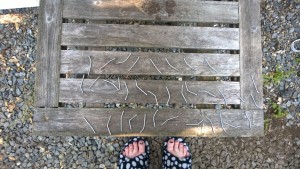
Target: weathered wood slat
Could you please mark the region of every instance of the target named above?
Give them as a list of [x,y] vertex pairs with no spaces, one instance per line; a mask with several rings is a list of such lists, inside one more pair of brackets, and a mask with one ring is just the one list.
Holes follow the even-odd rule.
[[202,27],[159,26],[141,25],[128,25],[106,24],[102,25],[92,24],[78,24],[64,23],[62,26],[62,45],[68,46],[90,46],[95,47],[100,46],[131,47],[146,47],[169,48],[201,49],[218,49],[239,50],[239,28],[224,28]]
[[58,107],[58,83],[60,71],[59,70],[60,66],[59,65],[60,60],[61,38],[62,11],[62,0],[53,0],[49,1],[45,0],[40,1],[39,17],[39,21],[38,50],[37,61],[36,65],[37,67],[35,83],[35,107]]
[[[87,56],[90,56],[92,60],[91,74],[123,74],[146,75],[154,75],[159,73],[150,61],[151,58],[163,75],[183,75],[206,76],[239,76],[239,55],[225,54],[204,54],[182,53],[165,53],[143,52],[132,52],[134,53],[124,52],[96,51],[76,51],[68,50],[61,52],[61,73],[65,74],[68,73],[84,74],[88,73],[90,66],[90,61]],[[117,58],[115,60],[100,70],[100,68],[113,58]],[[196,69],[196,71],[188,67],[184,61],[184,57],[188,63]],[[138,57],[140,57],[139,61],[136,64],[129,72],[129,70]],[[170,64],[180,71],[178,71],[170,67],[165,59],[167,59]],[[131,55],[125,63],[117,64],[119,62],[123,62],[131,54]],[[214,68],[217,72],[213,70]]]
[[195,0],[190,1],[182,0],[157,0],[153,1],[129,0],[104,0],[98,2],[93,0],[64,0],[63,17],[68,18],[90,19],[95,20],[115,20],[113,19],[122,20],[151,20],[185,22],[205,22],[234,23],[238,23],[238,2],[223,2]]
[[[184,83],[185,82],[177,81],[144,80],[138,80],[138,86],[146,92],[149,91],[155,94],[159,103],[167,103],[169,96],[166,89],[167,86],[171,95],[169,103],[185,103],[185,101],[181,94],[181,88],[184,84],[184,95],[188,103],[192,103],[197,104],[201,103],[206,104],[225,104],[224,100],[222,96],[218,91],[218,87],[226,97],[227,104],[240,104],[240,101],[238,97],[233,95],[233,93],[239,94],[240,89],[239,82],[235,82],[203,81],[199,82],[191,81],[187,82],[188,89],[198,94],[197,96],[187,92]],[[79,102],[102,103],[112,102],[119,103],[156,103],[154,96],[149,93],[145,95],[137,88],[134,80],[126,80],[126,82],[129,92],[128,98],[125,102],[125,99],[127,92],[124,82],[124,80],[120,80],[121,88],[119,91],[111,84],[106,82],[102,79],[97,80],[97,81],[90,90],[89,88],[95,80],[93,79],[85,79],[82,86],[84,93],[81,92],[81,79],[60,79],[60,93],[59,102]],[[110,81],[118,87],[118,80],[112,80]],[[202,91],[207,91],[216,96],[215,98]]]
[[[109,125],[109,128],[113,136],[195,136],[218,137],[240,137],[263,136],[263,114],[262,110],[252,110],[246,111],[247,117],[244,110],[231,109],[217,110],[205,109],[201,110],[197,109],[160,109],[155,116],[156,127],[154,127],[153,120],[153,116],[156,110],[146,109],[36,109],[35,115],[33,119],[33,133],[39,135],[56,135],[60,136],[75,135],[82,135],[86,136],[91,135],[109,135],[107,124],[110,114],[111,118]],[[199,122],[203,119],[205,119],[203,125],[193,126],[188,126],[185,124],[194,124]],[[130,130],[128,120],[136,114],[138,115],[131,122],[132,130]],[[144,131],[140,133],[144,123],[144,114],[146,114],[146,123]],[[168,119],[175,116],[179,116],[178,118],[168,121],[162,126],[160,125]],[[93,131],[85,121],[84,116],[92,126],[96,132],[95,134]],[[122,132],[121,129],[121,112],[124,111],[122,126]],[[220,117],[220,112],[223,122],[224,128],[226,132],[223,131]],[[233,128],[226,124],[234,126],[241,126],[238,128]],[[205,116],[211,120],[212,124],[205,118]],[[250,129],[249,120],[252,124]],[[214,134],[211,126],[213,126]]]
[[[241,66],[240,64],[241,80],[241,95],[247,102],[241,104],[242,109],[262,109],[263,105],[262,74],[262,59],[261,36],[260,11],[260,0],[253,0],[251,1],[239,1],[240,11],[240,47],[241,45],[240,54],[240,60]],[[253,100],[250,95],[252,94],[257,105],[256,107]],[[253,76],[254,83],[253,84],[252,77]],[[259,92],[257,94],[256,87]]]

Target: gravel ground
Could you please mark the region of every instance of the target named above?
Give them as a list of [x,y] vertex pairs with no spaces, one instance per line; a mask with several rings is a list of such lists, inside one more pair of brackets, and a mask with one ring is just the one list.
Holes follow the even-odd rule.
[[[277,73],[285,71],[286,76],[280,79],[277,86],[274,81],[265,83],[264,90],[266,109],[266,119],[272,119],[268,124],[265,137],[257,138],[186,138],[192,149],[194,168],[286,168],[295,169],[300,168],[300,136],[299,132],[300,122],[300,103],[299,54],[293,53],[290,48],[291,42],[300,38],[300,0],[264,0],[262,4],[263,58],[263,73],[267,76],[274,75],[278,66]],[[84,137],[45,137],[32,135],[33,93],[36,50],[37,20],[37,8],[31,8],[27,9],[7,10],[0,11],[0,14],[17,13],[22,14],[23,20],[20,24],[0,24],[0,63],[1,67],[0,82],[0,112],[0,168],[115,168],[118,152],[128,138]],[[152,168],[159,168],[161,155],[160,147],[164,138],[157,137],[148,139],[152,148],[151,163]],[[281,109],[289,111],[283,119],[272,118],[274,113],[269,105],[274,102],[279,104]]]

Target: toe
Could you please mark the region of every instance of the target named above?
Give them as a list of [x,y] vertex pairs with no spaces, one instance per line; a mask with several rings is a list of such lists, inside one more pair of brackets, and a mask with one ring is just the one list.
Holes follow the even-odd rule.
[[183,157],[187,157],[187,152],[188,154],[186,147],[184,147],[183,152]]
[[137,142],[133,142],[133,149],[132,154],[135,156],[138,152],[139,149],[138,148]]
[[129,148],[127,146],[125,149],[125,154],[124,154],[127,158],[129,155]]
[[179,141],[176,140],[175,142],[174,149],[175,152],[179,153]]
[[184,145],[181,143],[179,143],[179,152],[183,154],[184,149]]
[[173,152],[174,150],[174,139],[172,138],[171,140],[170,138],[167,144],[167,149],[169,152]]
[[133,145],[131,144],[130,143],[128,147],[130,148],[128,148],[129,152],[129,155],[128,153],[129,157],[132,156],[133,150]]
[[138,155],[139,155],[145,152],[145,145],[144,140],[143,142],[142,140],[138,142]]
[[189,157],[190,155],[191,154],[187,151],[186,157]]

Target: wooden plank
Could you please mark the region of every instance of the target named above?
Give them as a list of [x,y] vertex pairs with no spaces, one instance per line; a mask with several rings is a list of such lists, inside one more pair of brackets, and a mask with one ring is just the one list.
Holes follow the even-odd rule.
[[58,85],[60,70],[59,72],[60,52],[61,29],[62,19],[62,0],[54,0],[50,1],[42,0],[40,2],[39,17],[38,54],[36,66],[37,67],[35,85],[35,107],[58,107]]
[[[61,68],[60,70],[62,74],[70,73],[81,74],[88,73],[90,66],[90,61],[87,56],[90,56],[92,60],[92,65],[90,74],[118,74],[151,75],[159,74],[159,73],[150,61],[151,58],[163,75],[181,75],[204,76],[239,76],[239,55],[227,54],[206,54],[184,53],[165,53],[143,52],[135,52],[131,53],[127,52],[95,51],[79,51],[67,50],[61,52]],[[188,63],[196,69],[196,72],[185,64],[184,57]],[[115,58],[115,60],[100,70],[100,68],[113,58]],[[139,56],[140,58],[134,67],[129,71],[130,68]],[[166,58],[171,65],[175,67],[178,71],[169,66],[165,59]],[[119,64],[116,63],[125,61],[130,54],[129,59],[125,63]],[[213,69],[217,69],[216,73]]]
[[130,0],[125,1],[123,0],[107,0],[96,2],[93,0],[64,0],[63,17],[66,18],[73,18],[97,20],[150,20],[184,22],[203,22],[234,23],[238,23],[238,2],[221,2],[197,0],[190,1],[182,0],[160,0],[152,1]]
[[[239,82],[206,81],[191,81],[187,82],[188,89],[198,94],[197,96],[187,92],[185,87],[184,82],[178,81],[147,80],[146,80],[138,80],[138,86],[145,91],[150,91],[155,94],[159,103],[167,103],[169,96],[166,89],[167,85],[171,96],[170,99],[170,103],[185,103],[185,101],[181,94],[181,88],[184,84],[184,95],[188,103],[200,104],[198,103],[207,104],[224,104],[224,99],[217,89],[218,87],[226,97],[227,104],[240,104],[240,101],[238,97],[233,95],[233,93],[239,94],[240,89]],[[128,87],[129,93],[127,100],[125,102],[125,99],[127,92],[124,82],[125,80],[120,80],[121,90],[117,91],[115,87],[101,79],[96,82],[90,90],[89,88],[94,81],[94,79],[85,79],[82,86],[84,93],[81,92],[81,79],[60,79],[60,93],[59,102],[80,102],[103,103],[113,102],[118,103],[156,103],[154,96],[148,93],[148,95],[143,94],[137,87],[134,80],[126,80],[126,83]],[[215,95],[217,97],[213,97],[201,91],[207,91]],[[109,80],[113,83],[118,87],[118,80]]]
[[[106,21],[102,20],[87,20],[87,23],[90,24],[106,24]],[[105,51],[106,50],[105,47],[88,47],[88,50]]]
[[[107,124],[110,114],[111,118],[109,125],[109,128],[113,136],[194,136],[217,137],[237,137],[264,136],[263,127],[263,110],[252,110],[246,111],[249,121],[247,118],[244,110],[230,109],[217,110],[209,109],[205,109],[201,110],[197,109],[160,109],[155,116],[156,127],[154,127],[153,120],[155,109],[36,109],[33,120],[33,132],[37,135],[56,135],[54,136],[81,135],[87,136],[96,135],[109,135]],[[195,126],[188,126],[185,124],[196,123],[202,120],[204,119],[203,125]],[[131,122],[132,130],[130,130],[128,120],[136,114],[138,115]],[[95,134],[86,122],[85,123],[84,116],[96,132]],[[220,112],[226,132],[224,132],[221,126]],[[146,124],[143,132],[141,132],[144,122],[144,116],[146,113]],[[161,126],[167,119],[178,116],[178,118],[168,121],[162,126]],[[124,111],[122,126],[122,132],[121,129],[121,112]],[[241,127],[237,128],[230,127],[228,124]],[[206,115],[212,122],[212,124],[205,118]],[[212,131],[212,125],[214,129],[215,134]],[[252,124],[250,129],[249,120]]]
[[100,46],[131,47],[146,47],[169,48],[201,49],[218,49],[239,50],[239,28],[223,28],[201,27],[191,27],[169,26],[132,25],[128,25],[106,24],[102,25],[92,24],[78,24],[64,23],[62,26],[62,45],[67,46],[90,46],[95,47]]
[[[262,72],[262,59],[261,36],[260,9],[260,0],[253,0],[251,1],[239,1],[240,9],[240,47],[241,45],[240,54],[240,61],[241,65],[240,69],[241,75],[241,96],[246,102],[241,104],[242,109],[262,109],[263,107]],[[252,94],[258,106],[255,106],[253,99],[249,96]],[[257,88],[259,93],[256,92],[255,85]],[[254,84],[252,80],[253,75]]]

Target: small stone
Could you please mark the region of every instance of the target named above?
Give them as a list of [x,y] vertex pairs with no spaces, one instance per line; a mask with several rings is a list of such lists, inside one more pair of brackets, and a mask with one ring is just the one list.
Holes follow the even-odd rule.
[[7,157],[10,159],[8,160],[15,161],[16,159],[16,158],[12,156]]
[[274,160],[271,158],[269,158],[265,161],[268,163],[272,163]]
[[73,140],[74,139],[70,136],[69,136],[64,139],[68,142],[72,142]]
[[277,38],[278,34],[279,33],[273,33],[272,35],[272,39],[273,39]]
[[286,117],[288,120],[293,119],[293,116],[290,114],[289,113]]
[[59,156],[59,159],[63,159],[64,158],[64,154],[59,154],[58,158]]
[[106,160],[104,164],[106,165],[104,166],[110,166],[111,164],[112,163],[108,160]]
[[251,166],[252,164],[252,168],[255,168],[257,164],[255,163],[257,162],[252,162]]
[[297,146],[300,146],[300,140],[299,140],[297,141],[296,142]]

